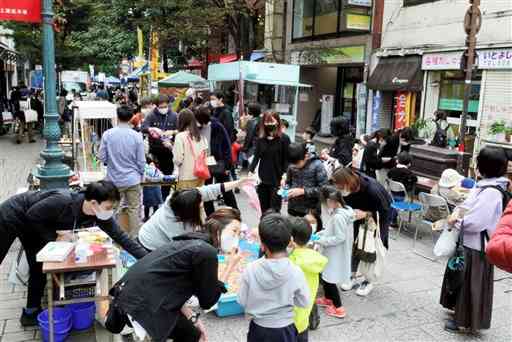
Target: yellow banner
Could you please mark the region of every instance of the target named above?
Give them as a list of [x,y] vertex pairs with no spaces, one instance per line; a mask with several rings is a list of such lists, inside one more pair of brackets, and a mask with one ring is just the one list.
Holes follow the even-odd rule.
[[138,48],[138,56],[142,58],[144,57],[144,50],[143,33],[139,26],[137,29]]
[[152,33],[151,42],[151,77],[154,81],[158,80],[159,66],[159,39],[157,31]]

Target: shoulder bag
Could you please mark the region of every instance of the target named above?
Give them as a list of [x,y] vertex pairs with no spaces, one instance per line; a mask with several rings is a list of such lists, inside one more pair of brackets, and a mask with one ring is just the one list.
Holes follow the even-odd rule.
[[24,112],[25,122],[28,123],[37,122],[38,120],[38,115],[36,111],[32,109],[31,108],[30,100],[29,98],[26,102],[26,108]]
[[200,179],[205,180],[209,179],[211,177],[209,169],[207,165],[207,162],[206,151],[204,150],[199,153],[199,156],[196,156],[193,144],[189,134],[188,133],[187,138],[187,139],[189,143],[194,161],[194,176],[195,176]]

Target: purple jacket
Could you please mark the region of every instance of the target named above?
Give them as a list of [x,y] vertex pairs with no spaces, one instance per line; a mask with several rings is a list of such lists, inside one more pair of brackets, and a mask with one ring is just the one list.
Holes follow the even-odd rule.
[[486,230],[490,238],[493,234],[502,215],[503,209],[503,195],[499,190],[490,188],[482,189],[485,186],[499,186],[506,190],[509,182],[508,178],[503,177],[499,178],[484,179],[478,182],[476,187],[472,190],[469,196],[459,207],[466,210],[463,219],[456,223],[456,227],[460,229],[461,222],[463,222],[464,238],[464,246],[476,250],[480,251],[482,246],[480,233]]

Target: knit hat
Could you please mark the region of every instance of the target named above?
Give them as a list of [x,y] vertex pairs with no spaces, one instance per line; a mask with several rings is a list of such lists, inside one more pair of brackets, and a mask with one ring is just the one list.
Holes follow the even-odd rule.
[[448,169],[444,170],[439,181],[439,186],[442,187],[447,188],[451,188],[456,186],[459,185],[464,178],[463,176],[459,174],[456,170],[452,169]]

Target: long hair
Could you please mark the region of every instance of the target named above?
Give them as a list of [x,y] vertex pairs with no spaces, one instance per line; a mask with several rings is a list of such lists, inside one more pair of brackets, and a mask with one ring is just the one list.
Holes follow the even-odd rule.
[[282,125],[282,121],[278,113],[270,111],[267,111],[263,114],[259,124],[258,132],[258,136],[261,138],[265,138],[269,137],[265,129],[265,124],[268,124],[267,125],[273,121],[274,118],[277,123],[277,126],[275,135],[276,137],[280,137],[282,135],[281,131]]
[[359,175],[352,170],[348,168],[342,167],[338,167],[333,173],[331,178],[331,182],[335,184],[337,188],[341,188],[346,189],[352,192],[356,192],[360,190],[360,180]]
[[185,223],[190,224],[194,227],[200,227],[202,224],[201,213],[201,209],[202,197],[200,192],[196,189],[187,189],[174,192],[171,197],[170,202],[170,206],[176,218],[177,222],[181,222]]
[[183,109],[178,116],[178,120],[177,124],[179,133],[188,130],[193,139],[199,142],[201,139],[200,131],[199,130],[197,121],[194,114],[191,110],[187,109]]
[[214,247],[219,248],[220,244],[219,237],[220,239],[220,234],[224,228],[228,226],[232,222],[236,220],[241,222],[241,215],[240,210],[229,207],[225,207],[217,210],[208,217],[204,225],[203,230],[204,232],[209,234],[211,238]]

